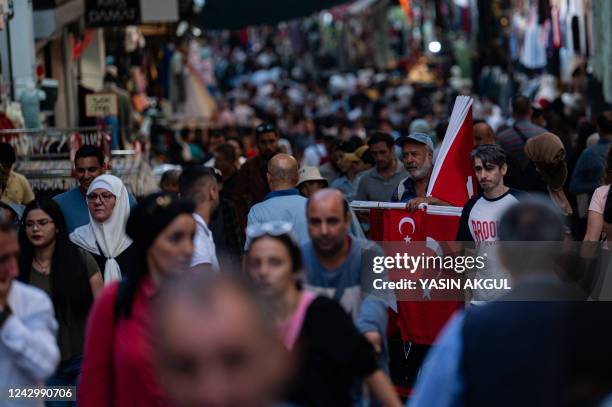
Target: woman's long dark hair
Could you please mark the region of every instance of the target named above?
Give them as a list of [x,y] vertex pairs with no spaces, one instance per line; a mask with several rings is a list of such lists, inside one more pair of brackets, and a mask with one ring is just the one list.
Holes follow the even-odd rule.
[[130,319],[133,303],[141,281],[148,275],[148,269],[146,259],[146,249],[134,242],[137,248],[137,255],[130,264],[131,266],[126,270],[122,270],[123,278],[119,284],[114,310],[115,323],[118,323],[120,319]]
[[57,317],[66,317],[67,306],[70,306],[72,315],[84,320],[87,316],[93,301],[93,297],[85,263],[76,246],[70,241],[64,217],[59,205],[51,199],[45,198],[37,198],[26,206],[22,219],[19,236],[21,253],[19,260],[20,271],[19,280],[29,285],[35,248],[27,237],[25,226],[28,214],[33,210],[38,209],[46,213],[53,221],[57,231],[54,251],[51,263],[51,271],[50,275],[52,299]]
[[121,319],[130,319],[133,305],[137,292],[142,281],[149,273],[147,262],[147,254],[158,235],[177,217],[182,214],[191,215],[195,208],[194,203],[190,200],[178,199],[171,194],[162,192],[149,195],[142,200],[137,207],[132,210],[126,226],[126,232],[133,241],[135,252],[127,269],[122,270],[123,278],[118,288],[114,311],[116,324]]

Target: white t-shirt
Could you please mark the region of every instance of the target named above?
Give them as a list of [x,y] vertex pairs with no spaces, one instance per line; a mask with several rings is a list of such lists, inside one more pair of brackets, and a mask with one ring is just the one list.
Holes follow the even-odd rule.
[[200,215],[194,213],[193,217],[196,222],[196,233],[194,237],[194,252],[191,263],[191,268],[203,264],[211,264],[213,270],[217,272],[219,271],[219,265],[216,253],[216,248],[213,240],[212,233],[209,229],[204,220]]
[[[485,267],[476,272],[473,276],[474,279],[488,278],[497,279],[511,278],[501,263],[497,253],[496,243],[499,239],[498,229],[501,217],[507,209],[518,203],[522,192],[510,188],[506,193],[496,199],[489,199],[482,195],[470,199],[463,208],[457,241],[476,241],[476,251],[477,255],[486,257]],[[483,290],[477,289],[472,292],[473,297],[471,303],[475,305],[480,305],[487,301],[493,300],[506,293],[500,290]]]
[[498,227],[499,221],[504,212],[519,201],[522,192],[510,188],[505,194],[495,199],[489,199],[482,195],[470,199],[463,208],[457,240],[460,241],[489,242],[498,240]]
[[327,153],[325,146],[321,144],[315,144],[306,148],[303,155],[301,165],[302,167],[307,166],[313,166],[315,167],[320,165],[321,159],[325,157]]

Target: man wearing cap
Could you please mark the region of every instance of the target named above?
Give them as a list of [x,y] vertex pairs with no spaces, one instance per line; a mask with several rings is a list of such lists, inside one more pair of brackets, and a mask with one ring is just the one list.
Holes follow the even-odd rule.
[[[282,153],[274,156],[268,163],[267,181],[270,186],[271,192],[267,194],[263,201],[253,206],[249,211],[247,227],[258,224],[274,221],[284,221],[293,224],[296,240],[299,242],[308,239],[308,232],[306,216],[306,207],[307,199],[301,195],[296,186],[298,182],[298,163],[294,157]],[[244,250],[248,250],[251,240],[247,237]]]
[[403,202],[407,203],[407,209],[412,210],[417,210],[419,205],[423,203],[435,205],[447,205],[449,204],[434,197],[425,197],[426,192],[433,168],[433,154],[434,148],[432,140],[428,135],[421,133],[413,133],[408,136],[404,136],[399,138],[396,143],[402,148],[404,166],[408,173],[408,177],[404,178],[397,187],[392,198],[392,202]]
[[298,182],[296,186],[300,191],[301,195],[308,198],[316,192],[321,189],[328,188],[328,181],[322,177],[318,168],[311,166],[303,166],[299,171],[299,178]]

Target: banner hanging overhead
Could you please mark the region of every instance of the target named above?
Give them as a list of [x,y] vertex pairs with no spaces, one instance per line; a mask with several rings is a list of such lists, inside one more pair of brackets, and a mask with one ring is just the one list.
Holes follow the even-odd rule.
[[122,26],[137,25],[145,23],[176,22],[179,18],[179,13],[178,0],[86,0],[86,23],[89,28],[101,27]]
[[98,27],[119,26],[136,25],[141,22],[141,4],[140,0],[86,0],[86,25],[89,27]]

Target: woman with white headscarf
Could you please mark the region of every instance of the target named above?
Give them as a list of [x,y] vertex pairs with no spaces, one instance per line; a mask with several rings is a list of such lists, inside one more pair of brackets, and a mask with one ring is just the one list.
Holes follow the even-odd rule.
[[129,268],[130,260],[135,257],[129,254],[136,249],[132,246],[132,240],[126,235],[126,225],[130,212],[128,192],[122,181],[113,175],[106,174],[98,177],[93,181],[88,189],[86,197],[90,215],[90,223],[78,228],[70,235],[70,239],[77,245],[91,253],[97,262],[103,273],[105,284],[121,279],[122,274],[121,270]]

